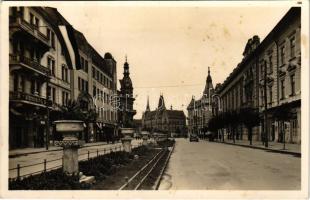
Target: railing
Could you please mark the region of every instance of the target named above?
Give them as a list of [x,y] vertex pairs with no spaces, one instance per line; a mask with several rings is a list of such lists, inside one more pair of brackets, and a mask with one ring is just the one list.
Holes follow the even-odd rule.
[[25,31],[31,34],[36,38],[40,39],[42,41],[46,44],[49,45],[49,38],[40,31],[36,26],[31,24],[22,18],[20,17],[15,18],[15,20],[13,16],[10,16],[10,26],[13,27],[19,27]]
[[[24,178],[28,176],[39,174],[43,172],[47,172],[53,170],[61,168],[63,168],[63,155],[62,157],[55,159],[49,160],[45,159],[41,162],[36,163],[22,166],[19,164],[15,165],[17,166],[9,169],[9,179],[12,180],[17,179]],[[108,154],[114,152],[124,151],[123,147],[124,146],[120,145],[119,146],[115,146],[101,149],[96,148],[98,149],[91,151],[89,150],[85,153],[78,154],[78,160],[81,161],[90,160],[91,158],[95,158],[99,156]],[[30,172],[22,174],[22,170],[27,171],[24,169],[32,167],[37,168],[37,170],[27,170],[32,172]],[[136,145],[132,145],[133,149],[138,147],[142,145],[142,143],[141,142]]]
[[31,94],[26,93],[17,91],[10,91],[9,99],[12,100],[22,100],[27,101],[38,104],[51,106],[52,104],[52,102],[51,101],[47,101],[46,99],[39,96],[38,96]]
[[16,55],[10,54],[9,56],[10,60],[10,64],[13,64],[14,62],[18,63],[22,63],[36,70],[37,70],[45,75],[50,75],[50,69],[41,65],[41,64],[34,60],[30,58],[26,57],[22,55]]

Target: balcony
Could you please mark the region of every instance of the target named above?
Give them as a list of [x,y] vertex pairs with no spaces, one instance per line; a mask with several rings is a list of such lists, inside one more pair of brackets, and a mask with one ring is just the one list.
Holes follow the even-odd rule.
[[50,74],[50,69],[41,65],[41,64],[34,60],[30,58],[26,57],[22,55],[14,55],[10,54],[9,57],[9,61],[10,65],[20,65],[24,66],[28,68],[45,76],[49,76]]
[[9,97],[10,101],[19,102],[21,102],[36,105],[40,106],[44,106],[44,107],[48,105],[48,106],[52,106],[52,102],[50,100],[46,100],[46,99],[39,96],[22,92],[16,91],[10,91],[10,93]]
[[50,48],[49,39],[48,37],[41,32],[40,31],[36,26],[31,24],[23,19],[19,17],[15,18],[11,16],[10,17],[10,22],[9,26],[10,30],[10,35],[11,33],[13,34],[17,33],[26,35],[29,38],[33,39],[37,42],[38,42],[46,48],[48,49]]

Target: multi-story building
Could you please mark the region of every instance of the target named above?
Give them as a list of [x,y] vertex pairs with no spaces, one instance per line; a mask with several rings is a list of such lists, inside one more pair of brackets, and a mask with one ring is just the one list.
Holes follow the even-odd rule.
[[89,43],[81,32],[74,30],[74,33],[78,48],[81,66],[81,70],[71,70],[71,76],[72,80],[71,85],[71,98],[77,100],[80,105],[84,107],[85,110],[94,110],[97,114],[97,118],[84,124],[85,125],[84,133],[81,138],[87,142],[107,140],[112,139],[117,133],[117,112],[113,106],[113,98],[116,93],[116,62],[110,53],[106,53],[103,58]]
[[[60,118],[60,107],[66,105],[69,99],[77,100],[79,104],[87,110],[95,109],[98,117],[93,121],[85,122],[85,131],[81,136],[86,142],[106,139],[114,136],[117,132],[117,113],[112,104],[113,95],[116,94],[116,62],[110,53],[106,53],[104,58],[88,43],[83,34],[73,29],[71,25],[67,22],[55,8],[43,7],[11,7],[9,27],[10,51],[9,61],[10,69],[10,99],[9,128],[10,148],[37,147],[42,147],[49,144],[50,140],[57,139],[52,122]],[[70,31],[65,33],[61,26]]]
[[[248,40],[243,55],[244,57],[242,61],[233,71],[219,88],[215,92],[220,96],[222,112],[237,111],[245,107],[249,107],[258,110],[261,116],[261,121],[260,125],[253,128],[253,140],[260,140],[268,138],[269,141],[283,142],[285,136],[285,141],[296,143],[301,143],[300,130],[301,81],[300,74],[301,68],[300,32],[301,24],[301,12],[299,7],[292,7],[261,43],[257,35]],[[241,140],[243,134],[247,134],[246,129],[239,124],[237,134]]]
[[186,128],[186,118],[184,112],[181,110],[173,110],[171,105],[170,110],[166,108],[164,99],[163,95],[160,95],[158,106],[156,110],[152,111],[150,110],[149,101],[148,99],[147,101],[147,105],[146,110],[143,114],[142,119],[142,128],[148,130],[152,132],[157,131],[167,133],[173,135],[184,136]]
[[[70,85],[69,68],[73,67],[58,27],[58,22],[53,19],[60,17],[56,11],[50,8],[34,7],[10,7],[9,34],[10,44],[9,48],[10,52],[9,60],[10,72],[10,122],[9,127],[10,148],[33,147],[42,147],[52,136],[46,135],[47,129],[46,125],[48,117],[48,111],[55,111],[62,105],[66,103],[70,95]],[[51,133],[54,131],[47,130]]]
[[193,96],[190,103],[187,108],[188,114],[188,133],[190,134],[194,134],[192,133],[198,134],[201,138],[207,132],[208,128],[208,121],[212,118],[214,106],[212,106],[212,104],[214,97],[214,90],[212,82],[212,78],[210,74],[210,68],[208,68],[208,75],[206,81],[205,90],[204,88],[203,94],[200,99],[196,100]]

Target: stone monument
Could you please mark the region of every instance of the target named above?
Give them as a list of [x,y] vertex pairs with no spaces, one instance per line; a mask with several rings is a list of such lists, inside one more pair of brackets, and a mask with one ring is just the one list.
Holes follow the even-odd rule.
[[60,120],[54,122],[56,126],[56,131],[61,133],[63,137],[63,141],[55,141],[55,145],[63,147],[63,170],[66,174],[71,175],[76,175],[79,173],[78,156],[78,148],[82,146],[85,142],[83,141],[78,140],[78,133],[84,130],[83,123],[83,121],[75,120]]

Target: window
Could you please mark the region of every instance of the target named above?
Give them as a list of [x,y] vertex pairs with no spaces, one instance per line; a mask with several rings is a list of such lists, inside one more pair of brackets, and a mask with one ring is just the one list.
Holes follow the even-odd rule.
[[54,61],[51,57],[47,57],[47,67],[50,69],[52,77],[53,76],[55,76],[55,59]]
[[281,80],[281,87],[280,85],[281,91],[281,99],[284,99],[285,97],[285,89],[284,80],[285,79]]
[[89,61],[85,60],[85,63],[84,70],[87,74],[88,72],[88,62]]
[[272,55],[269,55],[269,73],[273,73],[273,66],[272,59]]
[[52,88],[52,101],[55,102],[56,100],[56,89],[54,88]]
[[290,76],[291,86],[291,94],[292,96],[295,95],[295,74],[294,74]]
[[18,91],[19,82],[18,79],[18,74],[14,73],[14,91]]
[[64,65],[62,65],[62,80],[66,82],[69,82],[68,75],[68,68]]
[[96,94],[96,86],[93,86],[93,95],[95,98]]
[[102,83],[103,78],[103,74],[101,72],[100,74],[100,83]]
[[94,67],[93,65],[92,70],[92,77],[95,78],[96,72],[95,68]]
[[99,71],[97,69],[96,74],[96,80],[99,80]]
[[32,79],[31,82],[31,94],[35,94],[35,80]]
[[88,81],[85,81],[85,90],[84,91],[88,92]]
[[80,57],[81,63],[81,69],[84,70],[84,59],[81,55]]
[[280,65],[283,65],[284,64],[284,60],[285,58],[284,59],[285,55],[285,48],[283,45],[280,49]]
[[295,57],[295,36],[294,36],[290,38],[290,54],[291,58]]
[[47,33],[48,34],[46,34],[49,41],[51,40],[51,30],[48,28],[46,29]]
[[52,65],[50,66],[52,67],[51,70],[52,75],[55,76],[55,60],[51,60]]
[[31,12],[30,14],[30,18],[29,21],[32,26],[34,23],[34,16]]
[[68,101],[69,94],[67,92],[63,91],[62,94],[62,105],[67,105]]
[[78,77],[78,90],[81,91],[81,79],[82,78]]
[[269,89],[269,102],[271,105],[272,101],[272,86],[270,86]]
[[37,27],[35,28],[39,28],[39,19],[35,17],[35,24],[33,24]]
[[55,48],[55,35],[52,31],[51,33],[51,45],[54,50]]

